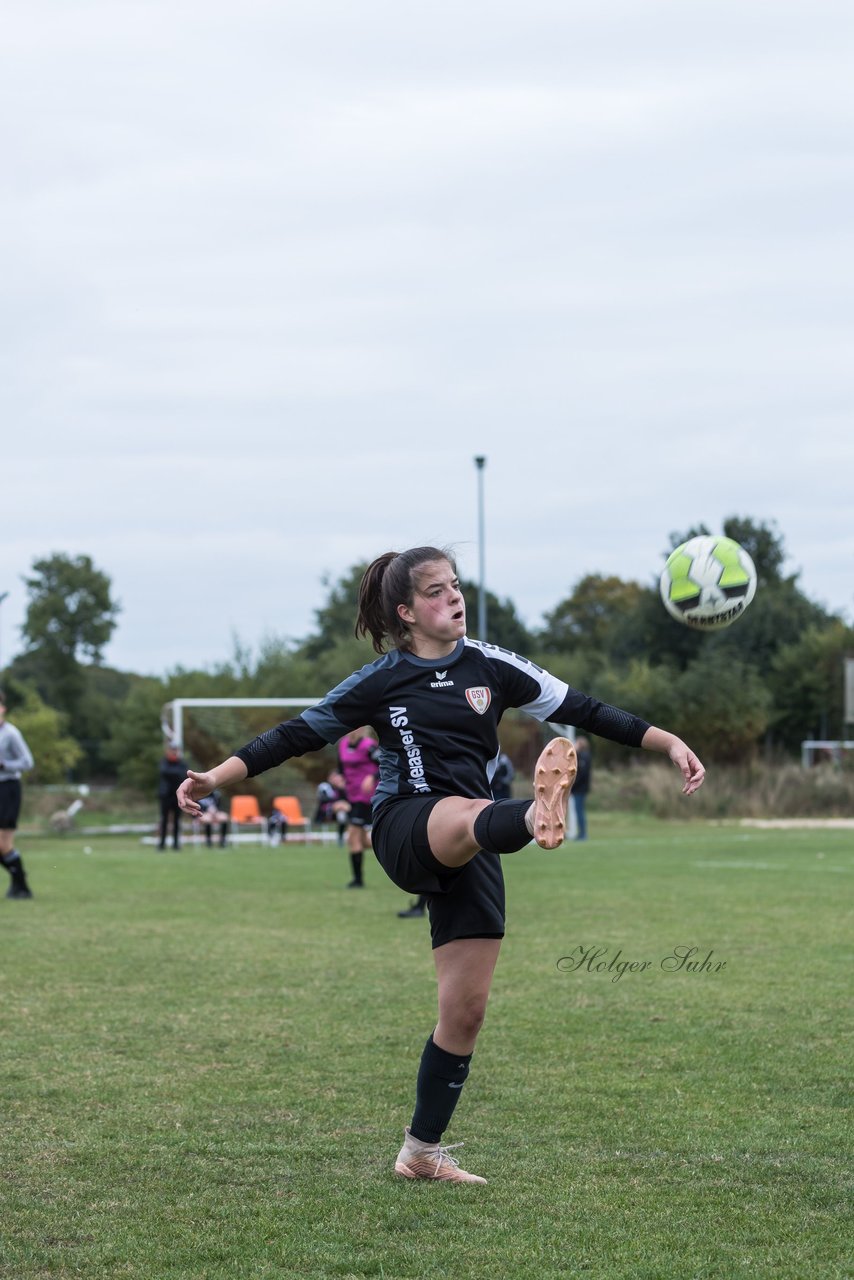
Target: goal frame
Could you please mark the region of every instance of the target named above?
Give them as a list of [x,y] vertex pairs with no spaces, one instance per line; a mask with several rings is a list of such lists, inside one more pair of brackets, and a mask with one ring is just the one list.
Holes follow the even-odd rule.
[[221,698],[189,697],[172,699],[163,706],[161,714],[161,729],[170,746],[182,751],[184,744],[184,709],[193,707],[246,708],[281,707],[290,708],[305,708],[317,705],[321,698],[315,696],[303,698],[241,698],[227,697]]
[[801,763],[803,768],[810,768],[813,762],[817,751],[830,751],[834,759],[837,760],[840,752],[847,750],[854,750],[854,740],[823,740],[809,739],[801,742]]

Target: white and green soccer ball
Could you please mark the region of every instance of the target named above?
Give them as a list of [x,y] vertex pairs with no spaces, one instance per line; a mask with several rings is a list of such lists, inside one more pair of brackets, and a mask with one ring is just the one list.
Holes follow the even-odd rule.
[[668,557],[660,578],[660,593],[665,607],[672,617],[690,628],[711,631],[727,627],[744,613],[755,595],[757,576],[753,560],[740,544],[728,537],[700,535],[692,538],[674,549]]

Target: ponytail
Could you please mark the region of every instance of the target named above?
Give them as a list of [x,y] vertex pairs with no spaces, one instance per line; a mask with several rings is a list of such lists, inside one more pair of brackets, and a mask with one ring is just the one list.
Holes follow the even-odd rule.
[[358,610],[354,633],[359,639],[370,635],[374,651],[381,655],[386,649],[386,639],[392,647],[408,648],[408,628],[397,612],[399,604],[411,605],[414,592],[412,574],[420,565],[431,561],[444,560],[449,561],[456,575],[455,561],[449,551],[427,546],[416,548],[400,553],[390,551],[376,558],[367,568],[361,580],[358,593]]

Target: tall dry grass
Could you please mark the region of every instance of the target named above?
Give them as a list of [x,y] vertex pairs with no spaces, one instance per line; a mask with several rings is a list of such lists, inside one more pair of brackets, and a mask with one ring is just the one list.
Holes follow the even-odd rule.
[[712,765],[708,769],[705,784],[686,804],[674,770],[661,761],[644,761],[629,769],[599,770],[595,776],[590,801],[591,809],[645,812],[661,818],[695,817],[705,819],[742,818],[825,818],[854,817],[854,769],[827,765],[805,770],[793,762],[774,765],[758,762],[743,766]]

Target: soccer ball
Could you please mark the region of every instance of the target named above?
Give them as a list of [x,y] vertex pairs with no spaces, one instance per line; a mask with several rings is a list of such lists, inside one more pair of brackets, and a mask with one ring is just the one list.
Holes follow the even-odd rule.
[[726,537],[701,535],[692,538],[674,549],[669,555],[660,578],[660,593],[665,607],[672,617],[694,629],[712,631],[728,626],[743,614],[755,595],[757,574],[751,557],[737,542]]

